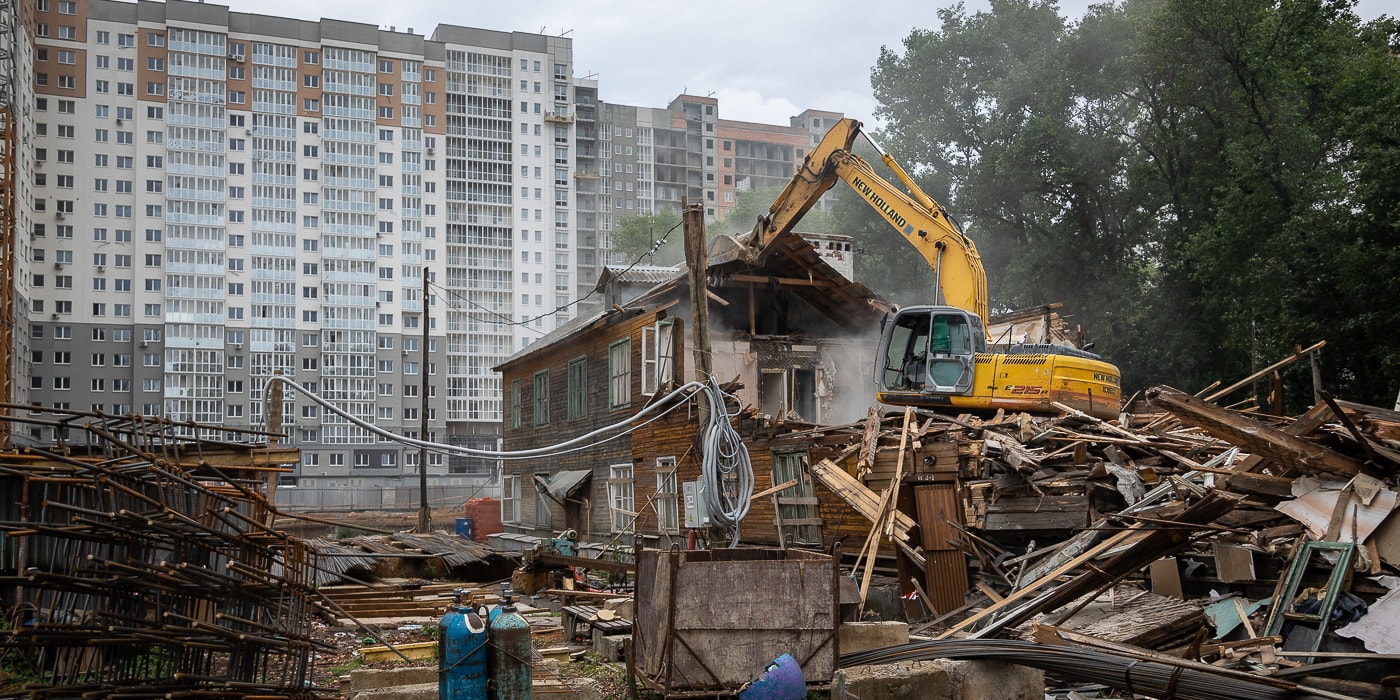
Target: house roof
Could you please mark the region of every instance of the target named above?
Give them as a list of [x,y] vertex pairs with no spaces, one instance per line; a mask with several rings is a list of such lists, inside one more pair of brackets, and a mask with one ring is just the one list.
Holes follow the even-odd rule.
[[683,270],[683,266],[649,266],[636,265],[628,267],[605,266],[595,288],[601,288],[614,281],[629,284],[656,285],[667,281],[680,275]]
[[[799,234],[779,237],[764,252],[757,267],[747,262],[746,249],[742,243],[729,236],[719,236],[711,241],[708,256],[710,285],[775,281],[838,323],[856,327],[894,307],[864,285],[851,281],[821,258],[813,245]],[[494,369],[498,371],[535,353],[542,351],[591,325],[616,314],[638,314],[664,303],[687,284],[683,267],[649,267],[635,266],[629,269],[604,268],[597,287],[601,288],[610,281],[641,282],[652,279],[657,280],[651,288],[619,307],[606,308],[574,319],[538,339],[514,354]]]

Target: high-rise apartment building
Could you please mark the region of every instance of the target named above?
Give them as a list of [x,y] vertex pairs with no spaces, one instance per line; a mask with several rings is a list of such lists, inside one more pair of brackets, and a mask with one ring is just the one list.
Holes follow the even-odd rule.
[[[14,14],[10,99],[15,117],[6,126],[14,225],[29,235],[16,238],[14,397],[29,404],[254,428],[266,427],[269,377],[281,373],[330,401],[353,422],[290,392],[284,398],[284,426],[305,457],[291,484],[337,488],[392,485],[417,474],[417,455],[358,426],[357,420],[398,434],[475,447],[496,448],[501,430],[502,386],[492,367],[574,316],[609,259],[610,232],[628,216],[704,201],[711,217],[721,217],[737,191],[787,178],[820,125],[810,120],[779,128],[723,122],[715,99],[682,95],[664,109],[603,103],[597,80],[574,78],[571,39],[441,25],[429,36],[332,19],[310,21],[237,12],[225,6],[188,1],[24,0]],[[491,470],[487,460],[433,455],[428,468],[435,484]],[[37,429],[26,439],[53,441],[53,430]],[[421,405],[425,377],[429,402],[425,435]],[[759,153],[764,140],[787,145]]]
[[[571,47],[568,39],[441,26],[432,38],[330,19],[313,22],[241,13],[203,2],[37,1],[33,66],[32,221],[25,265],[28,346],[21,363],[31,403],[235,426],[263,427],[268,377],[280,372],[328,399],[352,417],[396,433],[419,437],[421,376],[429,374],[428,438],[481,447],[496,446],[502,400],[492,366],[569,316],[551,312],[576,294],[572,205]],[[298,479],[356,485],[397,479],[418,457],[289,392],[283,413],[305,458]],[[430,473],[447,477],[485,464],[432,457]]]

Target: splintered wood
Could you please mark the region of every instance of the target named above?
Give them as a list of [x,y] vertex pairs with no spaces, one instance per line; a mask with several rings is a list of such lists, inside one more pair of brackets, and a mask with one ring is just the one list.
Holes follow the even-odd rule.
[[[824,498],[834,496],[864,519],[858,572],[862,602],[867,594],[877,544],[885,544],[900,563],[901,592],[926,601],[935,621],[919,628],[944,638],[1017,635],[1031,639],[1033,625],[1055,625],[1057,644],[1095,639],[1161,651],[1171,649],[1229,663],[1296,664],[1299,658],[1283,655],[1296,628],[1266,629],[1271,597],[1305,541],[1335,542],[1354,550],[1357,573],[1400,574],[1400,516],[1395,516],[1400,468],[1400,412],[1347,402],[1319,391],[1317,405],[1294,419],[1260,414],[1247,404],[1219,405],[1248,380],[1194,394],[1156,386],[1115,421],[1105,421],[1061,405],[1057,415],[942,416],[921,410],[881,415],[873,410],[864,421],[823,433],[844,436],[846,449],[809,465]],[[1343,589],[1321,601],[1328,610],[1365,610],[1352,601],[1373,602],[1387,589],[1358,576],[1345,576]],[[1297,621],[1293,598],[1272,596],[1282,612]],[[1320,343],[1273,365],[1273,371],[1320,349]]]

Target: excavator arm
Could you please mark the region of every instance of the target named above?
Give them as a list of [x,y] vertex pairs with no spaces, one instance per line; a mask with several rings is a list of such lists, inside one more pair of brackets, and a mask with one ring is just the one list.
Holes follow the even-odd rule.
[[923,192],[898,163],[871,140],[903,188],[880,177],[868,162],[853,153],[852,146],[862,131],[859,121],[844,118],[834,125],[755,226],[748,239],[747,261],[756,266],[837,181],[845,182],[920,254],[937,276],[933,304],[904,307],[883,322],[874,375],[877,400],[885,404],[955,411],[1055,413],[1064,404],[1106,420],[1118,416],[1120,396],[1120,370],[1090,353],[1055,345],[1015,346],[1001,352],[988,352],[988,297],[984,269],[976,248],[937,202]]
[[859,120],[842,119],[833,126],[817,147],[807,155],[798,172],[774,201],[767,215],[759,219],[749,238],[750,260],[755,262],[778,239],[791,233],[796,224],[836,182],[843,181],[914,247],[936,274],[938,298],[933,303],[952,306],[975,313],[982,321],[985,333],[988,314],[987,286],[983,266],[975,246],[948,217],[946,210],[922,191],[892,157],[866,136],[881,153],[882,161],[893,170],[908,192],[901,190],[877,174],[868,162],[853,153],[854,140],[863,133]]

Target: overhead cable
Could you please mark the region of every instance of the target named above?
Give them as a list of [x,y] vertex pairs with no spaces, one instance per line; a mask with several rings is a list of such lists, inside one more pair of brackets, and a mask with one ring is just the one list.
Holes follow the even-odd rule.
[[[275,382],[279,381],[305,396],[328,411],[352,424],[381,437],[407,445],[447,453],[466,456],[508,460],[548,457],[588,448],[625,435],[682,406],[696,394],[707,389],[704,383],[691,382],[679,387],[660,399],[653,401],[632,416],[563,442],[548,446],[526,450],[504,451],[479,449],[415,439],[393,433],[356,417],[284,376],[274,375],[269,379]],[[633,425],[634,421],[657,413],[642,424]],[[593,441],[594,438],[616,432],[605,439]]]

